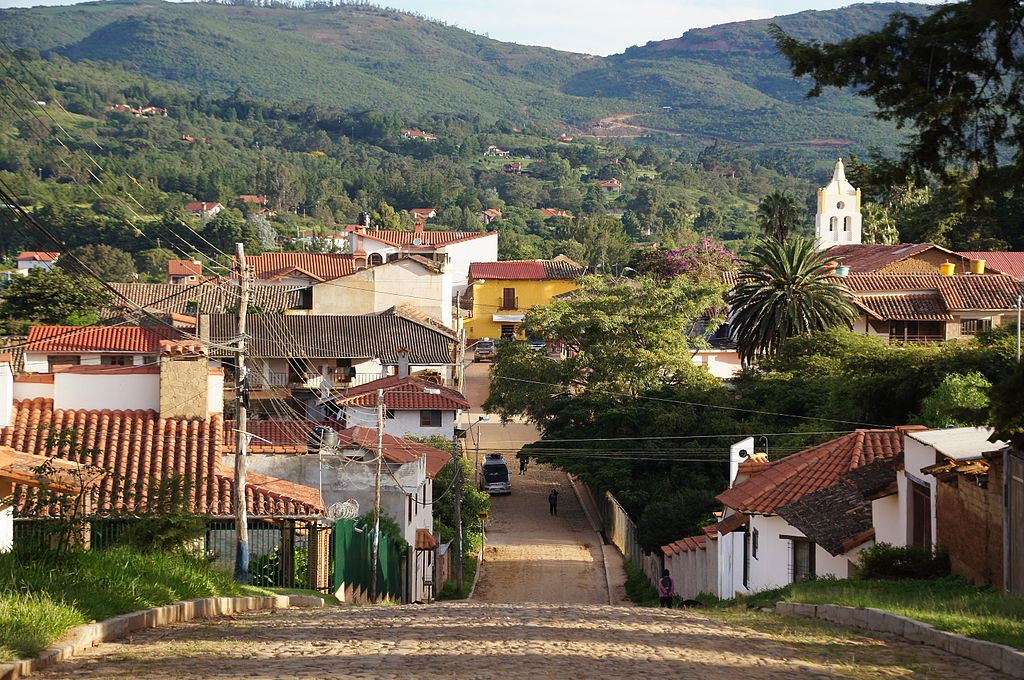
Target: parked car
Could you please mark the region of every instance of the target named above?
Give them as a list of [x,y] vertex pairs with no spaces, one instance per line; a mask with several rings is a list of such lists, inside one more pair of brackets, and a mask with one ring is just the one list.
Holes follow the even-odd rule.
[[512,489],[509,468],[503,456],[499,453],[487,454],[482,466],[482,478],[480,489],[492,495],[499,494],[510,494]]
[[492,339],[485,338],[478,341],[475,345],[473,362],[480,362],[485,360],[489,361],[493,361],[496,351],[496,344]]
[[527,341],[527,346],[529,350],[534,351],[544,351],[548,348],[546,342],[542,340],[531,339]]

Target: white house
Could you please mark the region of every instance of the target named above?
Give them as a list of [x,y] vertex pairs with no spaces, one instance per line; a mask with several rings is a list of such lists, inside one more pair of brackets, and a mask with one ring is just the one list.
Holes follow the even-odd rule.
[[160,342],[174,337],[174,330],[164,327],[116,326],[93,326],[87,327],[65,326],[31,326],[24,350],[24,371],[28,373],[51,373],[56,366],[101,366],[118,367],[155,365],[160,352]]
[[20,273],[24,274],[33,269],[37,269],[50,270],[57,262],[60,256],[60,252],[24,251],[19,254],[17,258],[17,268]]
[[[386,433],[383,437],[383,455],[386,468],[381,481],[381,512],[397,524],[411,550],[411,576],[410,601],[423,601],[435,595],[430,588],[436,555],[437,540],[432,536],[433,518],[433,479],[451,456],[446,452]],[[316,455],[308,455],[304,449],[291,454],[283,453],[261,454],[257,445],[249,456],[249,466],[253,471],[319,489],[325,507],[352,500],[357,502],[359,516],[372,511],[375,491],[375,465],[368,464],[375,459],[378,442],[377,430],[363,427],[353,427],[338,432],[338,444],[323,447]],[[223,456],[223,465],[233,465],[234,454]]]
[[184,212],[201,218],[209,218],[215,216],[224,210],[224,206],[218,202],[195,201],[187,203],[184,207]]
[[469,409],[469,403],[460,392],[413,376],[406,375],[385,378],[347,389],[336,401],[340,412],[339,419],[350,425],[375,423],[377,416],[377,404],[378,391],[382,390],[385,409],[387,431],[401,437],[412,435],[422,437],[441,436],[450,441],[463,409]]
[[424,230],[420,223],[414,231],[371,230],[361,226],[355,227],[350,235],[351,255],[359,262],[365,258],[366,266],[373,266],[398,257],[403,254],[420,255],[439,263],[451,277],[451,299],[465,291],[468,285],[469,267],[472,262],[493,262],[498,260],[498,232],[469,232]]

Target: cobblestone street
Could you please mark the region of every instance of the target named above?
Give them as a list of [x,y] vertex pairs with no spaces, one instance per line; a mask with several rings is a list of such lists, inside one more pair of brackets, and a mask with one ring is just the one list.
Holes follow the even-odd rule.
[[771,634],[729,625],[692,612],[590,605],[497,605],[460,603],[382,608],[330,608],[318,611],[294,610],[252,614],[145,631],[122,643],[103,645],[37,676],[43,678],[147,678],[177,680],[184,678],[414,678],[419,677],[498,678],[678,678],[748,680],[775,678],[879,678],[910,677],[965,680],[999,677],[998,673],[931,648],[864,637],[852,631],[811,636],[787,633],[785,624]]

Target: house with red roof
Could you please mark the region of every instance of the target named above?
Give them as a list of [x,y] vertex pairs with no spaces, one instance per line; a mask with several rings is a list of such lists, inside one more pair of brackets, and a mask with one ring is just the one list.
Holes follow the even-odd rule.
[[502,219],[503,214],[501,210],[494,208],[490,208],[484,210],[477,215],[480,220],[485,226],[490,224],[496,220]]
[[37,269],[50,270],[57,262],[60,256],[60,252],[44,251],[24,251],[19,254],[17,258],[17,268],[20,274],[26,274],[33,269]]
[[432,141],[438,139],[435,135],[416,129],[403,129],[399,131],[403,138],[415,141]]
[[552,217],[568,219],[570,220],[575,219],[572,214],[564,210],[552,208],[544,208],[540,210],[545,219]]
[[437,216],[437,213],[435,209],[427,207],[428,208],[412,208],[409,212],[413,217],[415,222],[422,223]]
[[187,203],[184,207],[184,212],[191,215],[202,218],[209,218],[217,215],[225,208],[221,203],[217,202],[194,201]]
[[471,408],[466,398],[456,390],[414,375],[401,375],[402,371],[408,371],[407,366],[398,374],[346,389],[334,402],[339,412],[339,420],[346,424],[375,423],[377,390],[385,390],[384,398],[388,431],[402,437],[412,435],[421,437],[440,436],[450,439],[463,411]]
[[[892,429],[858,430],[770,462],[766,454],[752,455],[752,437],[734,446],[731,487],[716,497],[725,506],[721,519],[698,536],[685,538],[662,547],[664,561],[677,583],[695,582],[724,598],[780,587],[793,582],[820,577],[848,578],[860,550],[878,541],[899,539],[891,527],[899,526],[903,502],[898,497],[897,472],[903,462],[907,437],[925,427],[911,426]],[[906,545],[905,536],[895,544]]]
[[197,260],[173,259],[168,260],[166,282],[168,284],[183,284],[196,283],[202,279],[203,266],[201,261]]
[[[375,462],[379,444],[386,469],[381,479],[381,512],[394,521],[412,549],[409,601],[424,601],[436,595],[431,586],[438,542],[433,533],[434,479],[443,466],[452,459],[448,452],[402,438],[390,432],[390,421],[386,421],[384,432],[379,439],[374,417],[373,428],[358,424],[342,430],[332,429],[319,440],[310,456],[306,439],[291,443],[291,447],[277,446],[274,453],[250,453],[249,469],[303,486],[311,485],[322,490],[324,506],[329,507],[336,503],[357,504],[359,516],[373,510],[375,490]],[[225,463],[233,462],[233,456],[226,456]],[[347,601],[355,593],[345,592]]]
[[618,179],[614,177],[608,180],[600,180],[595,182],[595,185],[607,193],[616,193],[620,192],[622,188],[622,184]]
[[141,367],[154,365],[159,355],[161,342],[175,337],[175,331],[164,326],[145,327],[141,326],[31,326],[24,350],[24,371],[30,373],[52,373],[56,368],[74,366]]
[[474,262],[468,270],[471,281],[472,314],[465,322],[467,338],[474,340],[485,338],[523,338],[519,329],[528,310],[534,306],[550,304],[555,297],[575,290],[578,280],[585,272],[585,268],[565,256],[558,256],[550,260],[530,260]]

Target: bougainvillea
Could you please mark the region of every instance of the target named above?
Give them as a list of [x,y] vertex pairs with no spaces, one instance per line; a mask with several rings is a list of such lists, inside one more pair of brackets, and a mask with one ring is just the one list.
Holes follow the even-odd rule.
[[667,279],[679,276],[685,276],[698,280],[722,281],[722,272],[735,271],[738,267],[738,259],[731,251],[712,239],[705,237],[696,244],[671,250],[664,249],[650,252],[639,264],[638,271]]

